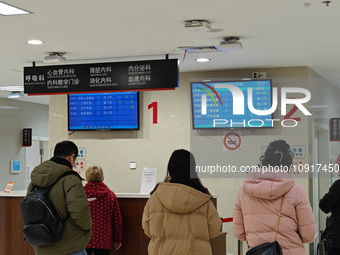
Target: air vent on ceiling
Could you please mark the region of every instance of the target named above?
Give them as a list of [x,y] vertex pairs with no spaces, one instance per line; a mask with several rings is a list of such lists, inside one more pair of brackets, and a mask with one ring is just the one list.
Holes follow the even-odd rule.
[[195,31],[212,32],[220,32],[224,30],[220,28],[212,28],[210,22],[206,20],[200,20],[196,19],[194,20],[189,20],[185,21],[184,26],[185,29],[189,31]]
[[185,21],[184,26],[185,29],[188,29],[194,31],[209,31],[211,30],[211,26],[208,21],[204,20],[188,20],[190,21]]
[[243,48],[243,46],[241,42],[238,40],[241,38],[233,36],[228,36],[230,37],[225,37],[224,36],[223,41],[222,40],[219,44],[220,48],[221,47],[226,50],[224,51],[230,50],[228,51],[235,50],[239,50]]
[[239,40],[239,37],[225,37],[223,41],[220,42],[218,46],[214,45],[210,46],[187,46],[177,47],[189,53],[201,53],[220,52],[231,51],[236,50],[240,50],[243,48],[242,44]]
[[51,52],[48,56],[44,57],[43,62],[44,63],[50,64],[54,64],[66,62],[66,58],[63,55],[66,53],[64,52]]
[[189,53],[201,53],[218,52],[223,52],[224,50],[217,46],[197,46],[199,47],[191,46],[188,46],[184,47],[178,47],[181,49]]

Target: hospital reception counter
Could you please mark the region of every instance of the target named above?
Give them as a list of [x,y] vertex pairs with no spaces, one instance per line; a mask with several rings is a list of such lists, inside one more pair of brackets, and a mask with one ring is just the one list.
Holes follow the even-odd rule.
[[[34,255],[34,250],[24,238],[22,233],[22,229],[24,225],[21,217],[20,208],[20,203],[25,195],[25,191],[11,191],[10,193],[0,192],[0,255],[16,254],[21,255]],[[141,225],[142,216],[144,207],[150,195],[146,194],[132,193],[116,193],[118,200],[121,212],[123,224],[123,240],[122,247],[117,251],[112,250],[110,254],[127,255],[136,254],[143,255],[147,255],[147,248],[150,239],[145,235]],[[214,196],[214,202],[216,206],[216,196]],[[225,246],[225,236],[223,241]]]

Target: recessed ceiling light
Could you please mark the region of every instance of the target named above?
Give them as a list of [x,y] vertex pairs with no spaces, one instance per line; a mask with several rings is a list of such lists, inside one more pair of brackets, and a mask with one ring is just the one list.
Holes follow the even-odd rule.
[[326,105],[308,105],[308,108],[311,109],[319,109],[328,108],[328,106]]
[[24,96],[24,94],[20,92],[16,92],[15,91],[11,92],[9,95],[8,93],[8,98],[11,99],[20,98]]
[[34,39],[32,40],[28,40],[27,43],[33,45],[39,45],[43,44],[43,41]]
[[2,86],[4,87],[0,87],[0,90],[12,92],[13,91],[22,91],[22,92],[24,91],[24,87],[22,86]]
[[202,63],[212,61],[208,58],[198,58],[194,61]]
[[2,2],[0,2],[0,14],[7,16],[8,15],[15,15],[30,14],[30,12],[18,8],[7,4]]
[[1,105],[0,104],[0,109],[17,109],[18,107],[11,106]]

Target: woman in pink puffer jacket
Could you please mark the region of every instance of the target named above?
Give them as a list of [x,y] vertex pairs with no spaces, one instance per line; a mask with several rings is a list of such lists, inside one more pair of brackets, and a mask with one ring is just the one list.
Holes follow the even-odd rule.
[[234,209],[233,232],[236,237],[240,240],[248,242],[249,249],[265,242],[273,242],[275,237],[275,231],[279,214],[282,196],[285,195],[282,210],[277,236],[277,240],[281,247],[284,255],[301,255],[306,254],[304,243],[312,243],[315,239],[317,230],[313,214],[307,194],[304,188],[300,185],[296,184],[289,172],[289,169],[292,164],[293,155],[288,144],[282,140],[271,142],[265,153],[261,158],[261,166],[256,169],[252,169],[248,174],[244,182],[237,195]]

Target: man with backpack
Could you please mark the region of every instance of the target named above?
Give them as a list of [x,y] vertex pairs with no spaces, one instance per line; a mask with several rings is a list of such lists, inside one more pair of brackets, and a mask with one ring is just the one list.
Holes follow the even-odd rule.
[[[54,151],[54,155],[51,159],[46,161],[35,167],[31,174],[31,185],[37,185],[41,190],[53,185],[48,193],[48,198],[53,204],[63,224],[64,229],[61,239],[51,244],[42,246],[38,245],[34,246],[36,255],[75,255],[86,254],[85,248],[91,238],[92,232],[92,223],[90,211],[86,195],[82,183],[82,178],[75,172],[71,174],[64,174],[68,172],[73,171],[73,167],[77,165],[78,148],[72,141],[63,141],[56,144]],[[64,176],[60,178],[63,174]]]

